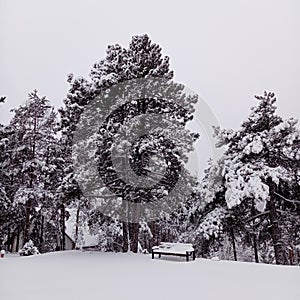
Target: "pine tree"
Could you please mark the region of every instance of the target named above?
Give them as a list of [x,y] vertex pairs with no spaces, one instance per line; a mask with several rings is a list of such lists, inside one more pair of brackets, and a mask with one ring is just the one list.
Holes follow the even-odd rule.
[[39,250],[38,249],[34,244],[32,240],[29,240],[29,241],[25,243],[23,247],[19,252],[20,256],[26,256],[35,255],[39,254]]
[[[4,242],[8,239],[7,233],[9,232],[10,224],[12,220],[13,209],[11,201],[8,193],[9,179],[5,171],[7,167],[6,160],[8,154],[7,151],[8,131],[5,125],[0,124],[0,180],[1,178],[0,185],[0,248],[4,247]],[[2,97],[0,102],[4,102],[5,98],[6,97]]]
[[[193,105],[196,101],[197,97],[185,97],[182,85],[170,84],[161,87],[162,98],[166,92],[178,101],[163,101],[138,96],[146,92],[139,89],[124,90],[128,99],[139,99],[127,103],[120,108],[118,100],[112,97],[101,97],[99,107],[115,107],[119,109],[109,116],[100,129],[98,135],[92,138],[98,140],[99,150],[96,154],[96,158],[99,163],[99,174],[116,196],[122,198],[126,209],[126,201],[130,199],[137,203],[144,201],[152,201],[166,193],[177,180],[176,175],[183,166],[187,159],[186,153],[192,149],[193,141],[198,137],[187,130],[182,130],[181,134],[178,133],[178,123],[183,128],[188,121],[192,119]],[[126,80],[144,78],[148,78],[150,82],[144,90],[150,90],[154,88],[149,77],[163,79],[167,82],[172,79],[173,73],[169,68],[169,57],[163,57],[159,46],[151,42],[147,35],[133,37],[127,49],[118,45],[108,47],[106,57],[98,63],[94,64],[90,74],[91,82],[84,80],[86,79],[69,77],[71,88],[65,101],[65,108],[61,110],[63,134],[68,140],[66,153],[70,153],[72,137],[82,111],[91,101],[104,92],[111,96],[109,89],[119,83],[125,84]],[[155,150],[164,156],[167,165],[173,165],[169,170],[168,177],[165,182],[161,182],[161,186],[151,190],[128,190],[128,185],[124,185],[117,177],[115,173],[108,172],[112,164],[118,168],[118,174],[125,176],[129,168],[124,166],[124,162],[129,160],[131,169],[139,176],[153,176],[153,183],[157,178],[152,171],[160,165],[159,160],[156,164],[152,159]],[[136,116],[148,114],[160,113],[163,109],[174,122],[164,120],[166,130],[162,132],[149,130],[147,138],[139,139],[129,150],[127,131],[122,131],[122,126]],[[138,245],[139,222],[122,223],[124,252],[126,252],[130,243],[130,250],[137,253]],[[127,130],[131,129],[131,134],[139,134],[145,127],[148,120],[144,119],[131,123]],[[81,177],[90,179],[89,172],[90,168],[88,162]],[[116,158],[112,163],[111,159],[110,146],[114,138],[113,150]],[[185,171],[182,177],[186,183],[190,178]],[[139,219],[140,212],[136,211],[132,219]],[[108,197],[107,190],[102,190],[102,198]],[[85,120],[81,119],[81,123],[91,123],[90,119]],[[105,110],[94,113],[105,114]],[[70,174],[74,174],[71,166],[70,169]],[[121,134],[116,136],[118,129]],[[173,143],[168,140],[175,138]],[[91,183],[86,182],[86,187]]]
[[[42,217],[46,207],[52,207],[54,196],[53,184],[56,174],[56,166],[54,162],[57,157],[55,153],[58,144],[56,135],[57,127],[56,115],[48,100],[44,97],[39,97],[35,89],[30,95],[27,103],[14,110],[14,115],[8,127],[9,134],[7,143],[8,153],[5,172],[10,181],[10,197],[13,201],[13,205],[19,208],[21,221],[20,224],[24,233],[24,242],[28,241],[30,237],[30,228],[34,218]],[[38,243],[43,242],[43,233],[41,233],[38,239]]]
[[274,93],[266,93],[262,96],[255,97],[259,100],[258,106],[254,107],[247,121],[243,122],[241,129],[236,131],[216,129],[219,139],[219,146],[224,145],[228,145],[224,155],[224,167],[223,172],[225,192],[225,199],[229,209],[239,206],[246,201],[248,207],[251,207],[252,203],[255,209],[262,214],[256,217],[258,218],[263,215],[267,215],[270,223],[271,229],[270,233],[272,240],[276,262],[278,264],[287,264],[286,245],[284,243],[282,217],[281,209],[282,203],[282,198],[280,198],[280,190],[284,184],[291,184],[291,180],[295,166],[299,166],[299,129],[296,127],[297,121],[292,118],[285,120],[275,114],[276,109],[275,104],[276,99]]

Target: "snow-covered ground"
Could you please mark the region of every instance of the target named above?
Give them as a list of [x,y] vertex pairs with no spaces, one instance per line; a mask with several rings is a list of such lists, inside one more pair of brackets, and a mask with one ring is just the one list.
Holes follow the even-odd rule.
[[247,300],[300,300],[300,267],[291,267],[277,266],[249,263],[240,263],[199,259],[189,262],[185,262],[184,258],[169,257],[152,260],[150,255],[143,255],[69,251],[26,257],[20,257],[7,255],[4,259],[0,259],[0,299],[7,300],[27,299],[34,300],[64,300],[107,299],[171,300],[175,299],[230,300],[242,299]]

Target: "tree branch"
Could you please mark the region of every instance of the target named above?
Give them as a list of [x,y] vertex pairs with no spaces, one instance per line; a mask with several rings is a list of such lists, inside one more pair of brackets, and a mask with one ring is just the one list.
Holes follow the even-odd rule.
[[278,196],[282,199],[288,202],[295,204],[300,204],[300,201],[298,200],[294,200],[288,199],[281,195],[276,192],[273,193],[276,194]]
[[269,209],[268,211],[263,212],[256,215],[248,219],[246,222],[247,223],[251,221],[256,219],[257,218],[261,217],[270,213]]

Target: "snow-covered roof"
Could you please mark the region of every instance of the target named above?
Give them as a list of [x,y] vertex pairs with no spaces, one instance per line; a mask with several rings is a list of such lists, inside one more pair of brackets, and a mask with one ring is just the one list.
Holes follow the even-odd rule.
[[[78,242],[80,246],[85,247],[90,247],[97,246],[98,244],[98,235],[94,235],[90,234],[89,229],[87,222],[80,222],[79,229],[79,240]],[[74,241],[76,240],[75,236],[76,220],[76,209],[68,209],[70,216],[68,220],[66,222],[66,232],[73,240]]]

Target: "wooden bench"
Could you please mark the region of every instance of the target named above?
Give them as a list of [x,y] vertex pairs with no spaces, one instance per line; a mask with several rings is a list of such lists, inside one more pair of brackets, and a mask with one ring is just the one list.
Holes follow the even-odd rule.
[[161,255],[166,255],[181,256],[186,257],[186,261],[189,261],[189,257],[192,257],[193,260],[195,260],[195,251],[192,244],[176,243],[168,243],[164,242],[157,246],[152,247],[152,259],[154,259],[154,255],[157,253],[160,259]]

